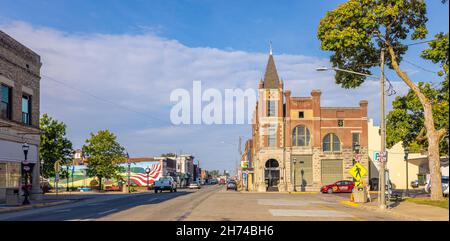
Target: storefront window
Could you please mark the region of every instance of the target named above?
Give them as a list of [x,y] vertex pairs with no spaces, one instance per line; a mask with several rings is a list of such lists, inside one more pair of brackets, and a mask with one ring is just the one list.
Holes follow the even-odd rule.
[[0,188],[15,187],[19,187],[20,177],[20,163],[10,162],[1,162],[0,165]]

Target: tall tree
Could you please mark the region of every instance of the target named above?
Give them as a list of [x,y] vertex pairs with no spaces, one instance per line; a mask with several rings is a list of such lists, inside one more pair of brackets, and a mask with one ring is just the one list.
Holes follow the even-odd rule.
[[121,179],[120,173],[121,169],[119,164],[126,160],[125,155],[125,148],[120,145],[116,140],[116,136],[108,130],[101,130],[96,133],[97,134],[91,133],[91,138],[86,140],[86,144],[82,148],[83,152],[87,157],[87,173],[90,177],[94,177],[98,178],[100,190],[102,189],[102,178],[114,178]]
[[55,162],[59,160],[61,163],[61,165],[69,165],[73,158],[73,153],[72,144],[70,140],[66,138],[66,125],[62,122],[53,119],[46,113],[44,113],[40,120],[40,128],[42,132],[40,139],[39,154],[39,158],[43,161],[42,172],[43,177],[47,178],[55,176],[55,172],[54,167]]
[[[404,41],[408,39],[415,40],[425,39],[427,32],[426,26],[427,20],[425,2],[420,0],[349,0],[327,14],[320,22],[318,33],[322,49],[334,52],[330,59],[334,67],[338,67],[369,74],[371,68],[379,65],[379,56],[382,49],[387,52],[386,64],[401,78],[417,97],[424,110],[424,124],[428,145],[428,155],[432,186],[431,197],[434,201],[442,198],[439,147],[439,140],[445,135],[447,128],[438,129],[433,118],[432,102],[423,92],[400,67],[400,63],[409,46]],[[337,83],[346,88],[356,88],[365,81],[366,77],[342,72],[338,72],[335,77]]]
[[[419,151],[426,149],[428,145],[426,137],[424,135],[425,131],[424,122],[424,113],[423,108],[419,100],[411,89],[405,96],[398,96],[393,103],[393,109],[387,116],[387,145],[391,146],[400,141],[402,141],[410,144],[410,150]],[[421,56],[426,59],[440,65],[441,69],[437,74],[443,78],[443,82],[439,85],[434,85],[430,83],[419,82],[418,86],[432,104],[434,124],[439,128],[448,128],[449,118],[449,88],[448,83],[449,79],[448,72],[448,68],[449,34],[440,33],[435,36],[435,41],[429,43],[429,48],[423,51]],[[443,137],[440,141],[440,155],[448,155],[448,146]]]

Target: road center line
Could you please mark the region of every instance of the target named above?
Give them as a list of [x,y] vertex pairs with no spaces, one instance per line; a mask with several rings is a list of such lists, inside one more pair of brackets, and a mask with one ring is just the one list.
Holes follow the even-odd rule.
[[117,211],[117,209],[112,209],[110,210],[98,213],[100,215],[101,215],[111,212]]

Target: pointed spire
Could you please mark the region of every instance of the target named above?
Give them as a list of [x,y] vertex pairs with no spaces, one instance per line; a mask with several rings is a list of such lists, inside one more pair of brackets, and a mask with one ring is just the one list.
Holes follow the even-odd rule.
[[277,89],[279,85],[279,79],[277,71],[272,53],[272,45],[270,41],[270,53],[264,77],[264,81],[263,84],[264,88],[270,88]]
[[273,54],[272,49],[272,41],[270,41],[269,45],[270,49],[269,54],[272,55]]

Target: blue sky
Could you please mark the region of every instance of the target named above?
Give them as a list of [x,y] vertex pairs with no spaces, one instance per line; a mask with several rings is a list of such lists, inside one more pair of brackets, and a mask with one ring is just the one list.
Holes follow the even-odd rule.
[[[69,1],[63,0],[51,1],[1,0],[0,5],[0,28],[41,55],[43,63],[42,74],[67,84],[61,85],[44,77],[41,83],[41,110],[68,124],[68,134],[76,147],[80,147],[90,132],[105,128],[113,130],[118,136],[119,140],[134,156],[157,155],[164,152],[190,152],[195,154],[206,168],[233,169],[236,162],[236,144],[239,136],[250,136],[250,125],[216,126],[183,126],[174,128],[167,124],[168,112],[172,105],[168,100],[170,91],[178,87],[189,88],[194,80],[202,80],[206,86],[222,89],[235,87],[256,88],[258,79],[262,77],[267,58],[269,40],[273,41],[275,58],[280,76],[285,79],[285,87],[292,89],[294,95],[307,96],[313,88],[320,88],[324,93],[322,97],[324,105],[356,106],[360,99],[369,99],[369,116],[378,122],[378,99],[376,82],[369,82],[359,90],[344,90],[335,85],[330,85],[334,79],[331,73],[315,73],[314,66],[327,65],[329,53],[320,50],[316,34],[318,23],[327,11],[334,8],[344,1],[333,0],[321,1],[283,1],[283,6],[274,1],[151,1],[85,0]],[[422,67],[426,70],[404,63],[402,67],[416,80],[437,81],[436,77],[427,70],[438,70],[436,66],[417,57],[425,45],[412,46],[405,58]],[[428,1],[429,38],[439,31],[448,31],[448,4],[443,5],[437,0]],[[66,86],[84,89],[101,98],[119,103],[126,109],[103,102],[72,89]],[[394,82],[397,92],[401,93],[406,90],[401,82]],[[392,72],[387,74],[392,81],[398,80]],[[222,140],[230,145],[221,145]],[[164,121],[151,120],[155,117]]]

